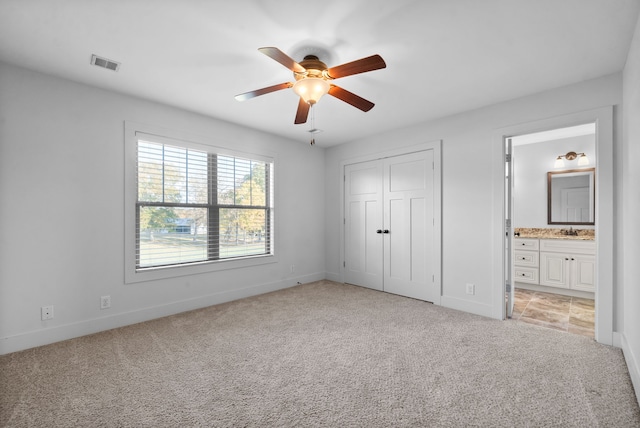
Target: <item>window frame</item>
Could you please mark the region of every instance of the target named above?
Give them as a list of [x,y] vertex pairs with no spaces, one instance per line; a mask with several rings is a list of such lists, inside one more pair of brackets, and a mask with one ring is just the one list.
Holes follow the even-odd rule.
[[[125,121],[125,245],[125,283],[134,283],[190,275],[269,264],[278,262],[276,247],[277,241],[277,218],[274,214],[277,204],[276,155],[263,150],[248,152],[244,152],[228,148],[222,139],[212,139],[205,137],[129,121]],[[270,214],[271,254],[250,255],[242,257],[203,261],[174,265],[138,268],[136,258],[136,235],[137,217],[136,212],[138,205],[137,171],[138,139],[146,140],[151,142],[189,149],[204,151],[210,154],[229,156],[266,162],[272,164],[271,178],[272,182],[270,189],[273,204],[268,210]]]

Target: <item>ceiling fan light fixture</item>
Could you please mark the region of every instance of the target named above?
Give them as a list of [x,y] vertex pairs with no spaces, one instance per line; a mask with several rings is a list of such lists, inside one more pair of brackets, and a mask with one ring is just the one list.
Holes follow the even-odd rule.
[[330,85],[327,81],[321,78],[308,77],[296,81],[293,87],[294,92],[298,95],[307,103],[311,105],[317,103],[322,96],[328,93]]

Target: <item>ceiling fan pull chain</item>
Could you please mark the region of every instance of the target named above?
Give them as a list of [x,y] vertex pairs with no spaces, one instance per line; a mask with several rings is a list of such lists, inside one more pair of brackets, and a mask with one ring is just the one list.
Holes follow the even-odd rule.
[[315,104],[311,104],[310,112],[311,114],[310,129],[309,133],[310,132],[312,136],[310,143],[311,146],[315,145],[314,131],[315,129],[315,107],[314,109]]

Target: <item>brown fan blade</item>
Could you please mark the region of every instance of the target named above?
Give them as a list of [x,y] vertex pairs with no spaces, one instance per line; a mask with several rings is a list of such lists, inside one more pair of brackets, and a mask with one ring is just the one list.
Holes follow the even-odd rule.
[[294,72],[303,73],[307,70],[279,49],[275,47],[263,47],[258,49],[259,51],[273,59],[283,65],[289,69]]
[[311,105],[306,102],[300,97],[299,103],[294,124],[301,124],[306,122],[309,112]]
[[291,88],[294,84],[290,82],[285,82],[287,83],[283,83],[248,92],[234,96],[237,101],[242,101],[246,100],[262,95],[284,89]]
[[361,97],[342,88],[335,85],[331,85],[328,93],[333,96],[363,111],[367,112],[373,108],[375,104]]
[[382,58],[382,57],[376,54],[372,56],[330,68],[327,71],[328,75],[333,79],[335,79],[352,75],[385,68],[386,64]]

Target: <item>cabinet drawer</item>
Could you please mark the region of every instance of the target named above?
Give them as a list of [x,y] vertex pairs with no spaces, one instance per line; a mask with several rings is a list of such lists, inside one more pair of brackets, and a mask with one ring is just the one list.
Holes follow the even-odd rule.
[[539,248],[539,240],[534,238],[515,238],[514,241],[514,250],[533,250],[537,251]]
[[539,252],[535,251],[520,251],[516,249],[514,252],[514,266],[535,267],[539,267]]
[[540,251],[547,252],[558,252],[576,254],[596,255],[596,245],[595,241],[581,240],[546,239],[542,239],[539,244],[540,246]]
[[514,280],[517,282],[521,282],[538,284],[538,269],[536,268],[519,267],[515,267],[514,272]]

